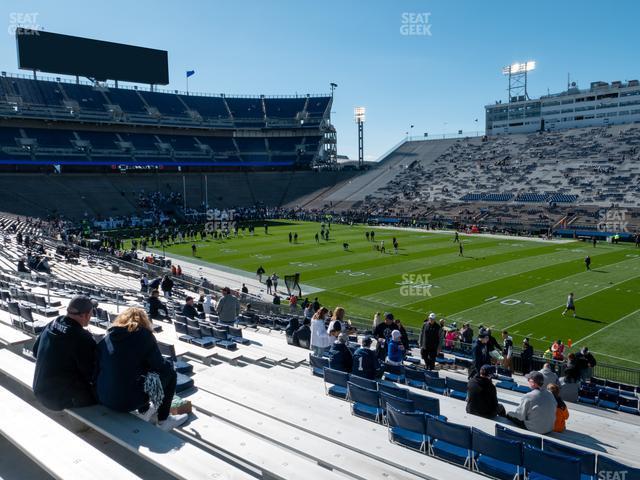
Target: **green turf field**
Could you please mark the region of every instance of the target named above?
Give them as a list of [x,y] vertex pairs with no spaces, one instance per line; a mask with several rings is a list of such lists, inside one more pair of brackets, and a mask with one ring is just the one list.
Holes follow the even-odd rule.
[[[197,256],[203,260],[244,270],[253,274],[261,263],[268,273],[277,272],[280,277],[296,272],[301,272],[301,283],[323,289],[317,295],[322,303],[331,307],[343,305],[350,315],[370,319],[376,311],[391,311],[408,325],[419,326],[428,312],[434,311],[448,323],[468,321],[475,325],[491,326],[496,331],[507,328],[518,344],[525,335],[531,338],[536,349],[545,349],[554,338],[571,339],[576,346],[588,345],[604,362],[639,368],[640,351],[637,347],[640,331],[640,252],[631,245],[611,245],[601,242],[596,247],[584,242],[561,244],[461,235],[464,245],[464,257],[459,256],[452,234],[376,229],[376,241],[385,240],[386,254],[374,251],[372,243],[365,239],[365,226],[332,225],[330,241],[315,242],[313,235],[321,229],[318,223],[279,223],[270,227],[266,236],[263,228],[256,228],[255,236],[242,236],[222,241],[197,241]],[[560,316],[570,291],[575,292],[577,316]],[[166,248],[168,252],[191,257],[191,242]],[[298,244],[289,244],[288,231],[299,233]],[[583,259],[588,254],[592,259],[592,271],[586,271]],[[397,238],[400,246],[398,254],[393,254],[392,236]],[[351,244],[348,252],[343,251],[342,242]]]

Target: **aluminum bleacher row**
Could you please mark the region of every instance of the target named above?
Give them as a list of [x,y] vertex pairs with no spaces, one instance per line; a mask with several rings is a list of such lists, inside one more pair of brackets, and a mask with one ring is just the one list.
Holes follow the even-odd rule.
[[[309,360],[325,375],[327,396],[318,379],[299,363],[274,361],[277,353],[291,359],[308,356],[308,350],[288,345],[282,330],[288,316],[271,315],[243,316],[244,328],[221,325],[215,316],[191,320],[174,313],[179,298],[190,292],[180,287],[169,303],[172,322],[157,323],[162,352],[173,360],[183,378],[181,397],[190,398],[196,410],[190,423],[173,434],[162,432],[132,415],[118,414],[100,406],[69,411],[65,413],[130,451],[132,456],[174,478],[348,478],[359,479],[476,478],[480,474],[514,479],[513,472],[533,478],[579,478],[594,478],[608,471],[626,471],[626,479],[636,479],[639,472],[628,463],[630,447],[624,448],[625,438],[604,437],[611,448],[602,454],[566,442],[533,435],[529,438],[516,429],[505,429],[485,419],[462,415],[467,384],[452,371],[427,372],[407,365],[404,369],[387,366],[380,383],[325,369],[327,359]],[[95,458],[111,478],[152,478],[104,456],[98,448],[77,445],[76,434],[64,429],[0,384],[0,397],[6,403],[5,413],[0,416],[0,432],[18,445],[40,445],[44,433],[56,439],[55,456],[30,450],[30,457],[35,463],[54,470],[56,478],[91,478],[89,460]],[[89,329],[96,336],[103,335],[118,308],[115,299],[104,292],[120,292],[120,305],[141,305],[141,295],[132,289],[117,289],[112,285],[132,285],[132,279],[114,273],[108,280],[97,275],[95,285],[75,284],[72,278],[50,281],[51,305],[60,301],[60,310],[77,291],[100,295],[102,300]],[[23,390],[23,397],[28,399],[34,364],[22,350],[16,353],[0,348],[0,372]],[[0,278],[9,293],[8,302],[22,292],[19,302],[29,301],[29,295],[46,297],[44,277],[22,277],[12,270]],[[38,418],[38,431],[21,432],[11,414],[15,409],[17,418]],[[225,340],[237,344],[233,352],[217,344],[207,348],[193,340],[208,336],[217,343],[225,333]],[[97,272],[83,257],[72,273],[78,280]],[[0,310],[0,325],[10,328],[10,314]],[[465,363],[443,358],[441,364],[453,367]],[[592,417],[582,414],[577,421],[584,422]],[[620,435],[620,426],[612,426],[612,432]],[[36,318],[46,319],[41,312],[33,311]],[[369,416],[375,421],[364,421],[359,416]],[[33,331],[26,332],[33,341]]]

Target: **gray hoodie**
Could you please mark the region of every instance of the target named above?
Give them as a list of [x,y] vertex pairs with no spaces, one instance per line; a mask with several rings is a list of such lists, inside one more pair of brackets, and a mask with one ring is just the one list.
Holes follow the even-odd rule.
[[511,415],[525,422],[527,430],[541,434],[545,434],[552,431],[555,423],[557,402],[553,394],[545,388],[543,389],[534,389],[523,396],[518,407]]

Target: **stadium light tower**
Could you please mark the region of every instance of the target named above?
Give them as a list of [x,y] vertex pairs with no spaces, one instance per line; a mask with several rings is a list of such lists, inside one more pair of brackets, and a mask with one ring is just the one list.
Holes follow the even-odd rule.
[[535,69],[536,65],[536,61],[525,61],[527,62],[515,63],[507,66],[502,69],[502,73],[507,76],[508,76],[509,82],[508,92],[509,102],[521,101],[529,98],[527,90],[527,76],[529,72]]
[[366,110],[365,107],[356,107],[354,110],[354,117],[356,122],[358,126],[358,166],[362,169],[364,162],[364,158],[363,135],[363,127],[365,120],[365,114]]

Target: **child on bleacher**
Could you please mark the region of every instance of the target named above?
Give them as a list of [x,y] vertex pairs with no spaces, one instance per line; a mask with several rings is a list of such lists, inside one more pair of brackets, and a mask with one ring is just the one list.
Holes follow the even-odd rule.
[[551,384],[547,385],[547,389],[553,394],[555,398],[557,403],[555,423],[554,422],[553,432],[561,432],[565,431],[566,427],[566,421],[569,417],[569,412],[566,404],[560,396],[560,389],[557,384]]

